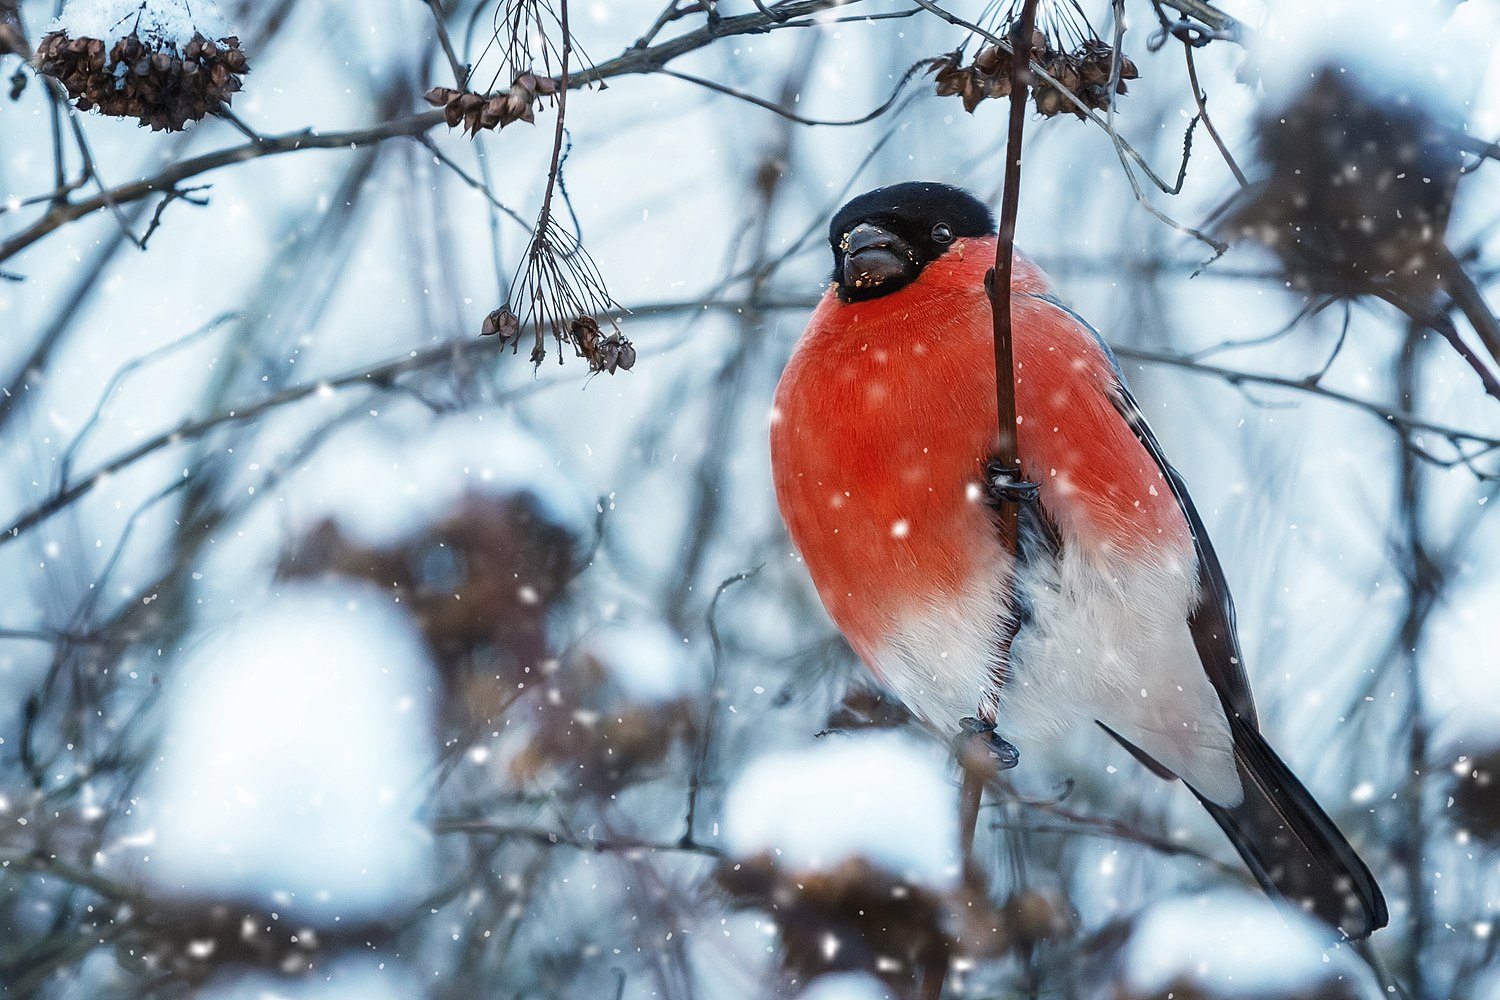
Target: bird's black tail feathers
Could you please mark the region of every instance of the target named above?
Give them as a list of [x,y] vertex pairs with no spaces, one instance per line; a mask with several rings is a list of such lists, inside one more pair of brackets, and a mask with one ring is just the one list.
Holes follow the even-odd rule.
[[1235,757],[1244,791],[1242,803],[1230,809],[1198,797],[1238,850],[1254,877],[1267,891],[1311,912],[1352,939],[1364,938],[1388,923],[1388,911],[1384,897],[1368,867],[1319,805],[1250,722],[1233,715],[1230,720]]

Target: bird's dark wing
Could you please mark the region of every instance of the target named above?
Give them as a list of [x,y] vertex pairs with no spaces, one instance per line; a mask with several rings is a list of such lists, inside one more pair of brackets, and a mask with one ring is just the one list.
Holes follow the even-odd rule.
[[[1252,695],[1236,633],[1234,608],[1224,573],[1180,475],[1170,465],[1125,382],[1112,353],[1094,329],[1060,302],[1047,298],[1092,334],[1115,368],[1117,381],[1113,402],[1167,480],[1192,532],[1199,571],[1199,594],[1188,623],[1199,658],[1226,711],[1244,798],[1239,804],[1225,807],[1193,791],[1225,832],[1259,883],[1269,892],[1313,912],[1352,939],[1365,937],[1388,922],[1386,902],[1371,872],[1321,807],[1260,734]],[[1161,774],[1166,768],[1106,726],[1106,730],[1146,765]]]

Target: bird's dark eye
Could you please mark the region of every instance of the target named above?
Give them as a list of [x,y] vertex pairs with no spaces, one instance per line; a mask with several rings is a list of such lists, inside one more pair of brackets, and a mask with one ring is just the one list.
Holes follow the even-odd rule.
[[936,243],[945,244],[951,242],[953,235],[949,226],[943,222],[935,225],[931,233],[931,237]]

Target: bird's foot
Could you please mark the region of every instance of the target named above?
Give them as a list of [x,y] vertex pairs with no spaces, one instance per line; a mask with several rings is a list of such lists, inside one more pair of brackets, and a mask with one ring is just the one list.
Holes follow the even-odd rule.
[[1000,771],[1012,769],[1018,765],[1020,756],[1017,748],[997,733],[995,725],[974,717],[966,717],[960,720],[960,732],[955,741],[955,750],[961,760],[968,760],[976,743],[981,747],[991,766]]
[[1041,495],[1039,484],[1022,479],[1019,469],[997,461],[991,461],[986,464],[986,483],[990,497],[997,504],[1010,503],[1029,506],[1037,504]]

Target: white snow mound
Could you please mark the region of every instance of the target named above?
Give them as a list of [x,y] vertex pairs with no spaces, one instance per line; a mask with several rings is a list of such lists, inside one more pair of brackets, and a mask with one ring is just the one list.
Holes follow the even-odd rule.
[[294,486],[291,497],[298,520],[308,525],[330,516],[355,540],[369,547],[401,543],[451,510],[465,493],[490,497],[529,492],[546,518],[586,539],[593,531],[592,504],[587,502],[551,453],[534,437],[508,419],[461,414],[436,420],[420,432],[396,437],[376,427],[350,428]]
[[1307,917],[1248,893],[1216,893],[1168,900],[1150,907],[1138,924],[1128,944],[1124,964],[1126,980],[1134,994],[1161,994],[1176,980],[1184,979],[1206,989],[1210,995],[1255,996],[1283,996],[1313,992],[1316,986],[1338,978],[1353,983],[1364,997],[1377,998],[1381,993],[1364,966],[1347,948],[1332,945],[1333,932]]
[[298,584],[253,609],[194,648],[171,679],[161,762],[142,801],[157,838],[149,871],[159,889],[202,897],[245,897],[272,902],[285,893],[310,918],[378,913],[402,904],[424,884],[432,842],[416,817],[425,770],[431,765],[430,668],[423,645],[410,621],[376,588]]
[[954,886],[960,873],[957,855],[957,790],[948,776],[946,754],[899,734],[883,733],[841,738],[831,736],[806,749],[768,754],[750,763],[729,791],[722,824],[726,845],[733,856],[748,857],[770,850],[782,865],[801,871],[829,870],[848,860],[862,858],[918,884],[941,890]]
[[630,697],[639,701],[657,703],[675,700],[692,694],[697,688],[691,663],[682,642],[660,623],[653,621],[638,621],[604,626],[590,635],[583,650],[600,663],[613,681]]
[[97,38],[105,41],[107,47],[133,33],[155,47],[185,48],[196,32],[215,40],[229,37],[233,32],[214,4],[207,0],[75,0],[69,0],[60,15],[49,27],[50,31],[63,31],[71,38]]
[[798,1000],[890,1000],[891,992],[879,979],[863,973],[841,973],[819,977],[799,996]]

